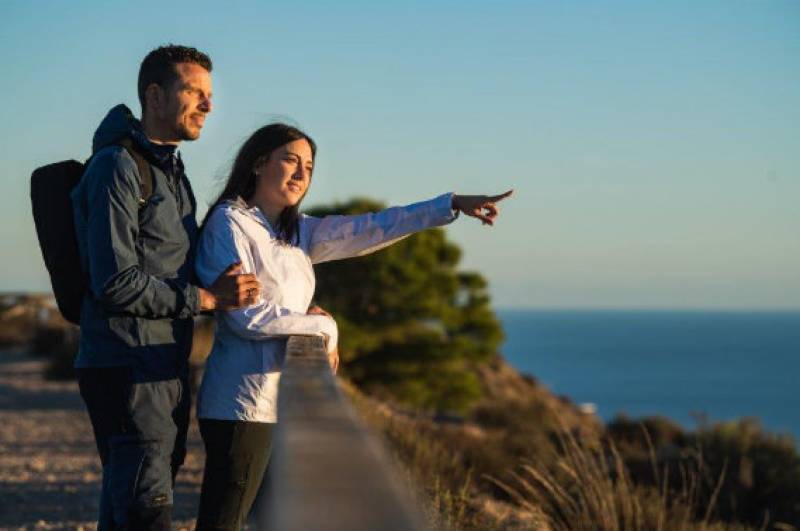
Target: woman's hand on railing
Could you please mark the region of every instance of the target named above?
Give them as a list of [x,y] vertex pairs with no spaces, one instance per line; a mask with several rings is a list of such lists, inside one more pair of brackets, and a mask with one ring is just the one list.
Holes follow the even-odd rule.
[[[338,347],[332,351],[328,353],[329,362],[334,375],[338,372],[339,360]],[[333,319],[331,314],[320,307],[315,305],[308,308],[307,314],[312,315],[323,315]]]
[[338,370],[339,362],[339,358],[338,347],[328,354],[329,363],[333,374],[336,375]]
[[323,309],[319,306],[318,305],[314,305],[310,307],[309,308],[307,312],[308,315],[322,315],[327,316],[331,318],[333,318],[331,314]]
[[452,199],[452,208],[460,211],[467,215],[481,220],[483,224],[493,225],[495,218],[499,215],[499,210],[497,206],[498,202],[512,195],[513,189],[502,194],[490,196],[486,195],[461,195],[453,194]]

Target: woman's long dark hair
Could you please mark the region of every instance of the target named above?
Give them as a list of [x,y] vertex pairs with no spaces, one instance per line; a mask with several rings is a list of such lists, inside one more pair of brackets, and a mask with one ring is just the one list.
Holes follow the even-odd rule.
[[[272,123],[260,128],[252,134],[242,146],[237,155],[223,191],[210,207],[202,223],[201,230],[205,225],[214,208],[226,200],[233,200],[241,196],[246,202],[250,200],[255,192],[256,181],[255,168],[267,160],[275,150],[284,145],[294,141],[303,139],[307,141],[311,148],[313,159],[316,155],[316,144],[309,136],[297,128],[283,123]],[[288,244],[295,245],[299,242],[298,224],[299,220],[299,206],[302,199],[295,205],[284,208],[280,215],[275,229],[279,239]]]

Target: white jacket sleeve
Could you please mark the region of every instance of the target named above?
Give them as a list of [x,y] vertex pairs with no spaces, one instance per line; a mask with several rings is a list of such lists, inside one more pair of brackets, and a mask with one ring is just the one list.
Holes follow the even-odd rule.
[[295,335],[321,335],[326,339],[327,351],[331,352],[336,349],[338,340],[338,332],[335,321],[329,316],[301,314],[271,303],[262,296],[261,300],[255,305],[246,308],[224,311],[222,316],[231,329],[243,338],[254,340],[265,339]]
[[344,216],[327,216],[320,218],[304,216],[303,221],[307,226],[310,234],[309,253],[312,262],[317,263],[365,255],[381,249],[409,235],[431,227],[445,225],[456,219],[458,212],[452,209],[452,192],[430,200],[399,207],[393,207],[374,213]]
[[326,338],[328,351],[333,351],[337,347],[338,333],[335,321],[330,317],[322,315],[310,315],[289,310],[270,299],[269,279],[265,277],[265,272],[255,272],[254,260],[250,249],[251,243],[234,218],[236,214],[222,206],[216,209],[209,219],[200,239],[195,266],[198,277],[203,286],[210,286],[231,263],[241,262],[243,273],[255,273],[262,283],[262,293],[257,303],[249,307],[215,312],[218,318],[223,319],[232,331],[245,339],[254,340],[268,339],[293,335],[319,335]]

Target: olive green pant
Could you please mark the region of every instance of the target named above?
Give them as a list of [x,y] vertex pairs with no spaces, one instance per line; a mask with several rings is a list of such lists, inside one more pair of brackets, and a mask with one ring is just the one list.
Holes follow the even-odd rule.
[[206,419],[199,419],[200,430],[206,451],[206,459],[197,524],[196,530],[225,530],[238,531],[242,526],[253,503],[268,465],[271,449],[271,442],[274,424],[268,423]]

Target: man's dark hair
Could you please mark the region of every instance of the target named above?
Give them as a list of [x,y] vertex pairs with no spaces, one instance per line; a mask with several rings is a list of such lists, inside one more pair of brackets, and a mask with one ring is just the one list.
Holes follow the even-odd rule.
[[192,47],[170,44],[152,50],[144,59],[141,64],[138,79],[138,94],[143,114],[146,106],[145,93],[147,87],[154,83],[165,89],[171,85],[177,78],[177,72],[175,66],[180,63],[195,63],[210,72],[212,71],[212,62],[208,55]]

